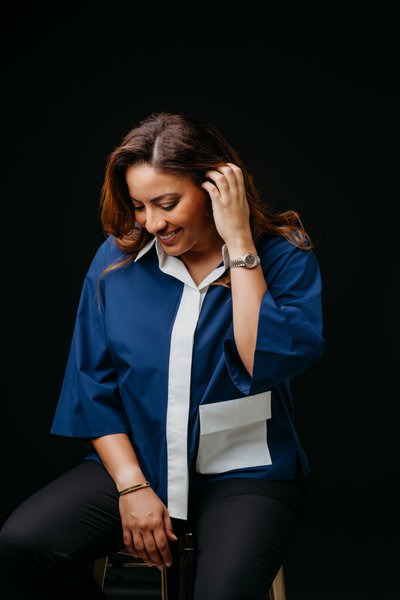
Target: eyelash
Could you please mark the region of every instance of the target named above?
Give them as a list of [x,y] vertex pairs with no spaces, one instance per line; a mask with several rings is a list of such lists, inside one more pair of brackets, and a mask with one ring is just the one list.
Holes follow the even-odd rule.
[[[158,206],[164,210],[169,211],[173,209],[177,204],[177,202],[174,202],[174,203],[167,205],[160,205]],[[142,211],[144,208],[144,206],[133,206],[134,210],[138,211]]]

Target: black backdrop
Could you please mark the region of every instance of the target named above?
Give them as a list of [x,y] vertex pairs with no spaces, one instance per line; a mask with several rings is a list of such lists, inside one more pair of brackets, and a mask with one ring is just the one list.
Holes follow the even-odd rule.
[[292,545],[286,565],[287,600],[397,598],[398,535],[399,477],[398,393],[394,384],[398,362],[398,297],[395,292],[397,239],[399,100],[398,87],[399,57],[394,15],[384,13],[290,14],[269,11],[263,16],[249,5],[244,15],[227,6],[198,8],[193,16],[170,9],[101,8],[84,3],[72,10],[57,4],[57,13],[20,3],[2,20],[7,104],[5,110],[3,208],[11,211],[3,222],[5,253],[4,298],[11,305],[3,314],[3,332],[11,332],[5,347],[8,360],[4,367],[2,519],[19,501],[78,460],[84,448],[77,442],[51,437],[48,433],[61,384],[82,280],[97,247],[102,240],[98,204],[106,157],[131,127],[152,110],[182,111],[213,121],[240,153],[266,199],[278,209],[297,209],[314,241],[324,281],[324,330],[326,346],[322,361],[293,381],[298,430],[312,466],[311,497],[307,513]]

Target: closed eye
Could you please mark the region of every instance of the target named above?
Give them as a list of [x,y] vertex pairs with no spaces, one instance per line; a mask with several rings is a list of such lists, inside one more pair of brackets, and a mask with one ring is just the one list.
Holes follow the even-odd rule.
[[[168,211],[172,210],[178,203],[179,202],[174,202],[172,203],[171,203],[163,205],[159,205],[159,208]],[[133,205],[134,210],[137,211],[143,211],[145,207],[143,206],[145,205]]]
[[161,208],[168,211],[173,209],[177,204],[177,202],[174,202],[170,204],[160,205],[160,209]]

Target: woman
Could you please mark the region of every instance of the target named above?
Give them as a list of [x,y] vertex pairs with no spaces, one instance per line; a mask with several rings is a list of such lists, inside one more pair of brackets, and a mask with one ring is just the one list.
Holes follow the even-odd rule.
[[[283,559],[304,503],[303,479],[310,470],[295,429],[289,380],[317,361],[323,352],[320,270],[312,246],[296,212],[275,213],[261,205],[255,185],[236,152],[213,125],[180,114],[158,113],[150,115],[128,134],[108,158],[102,197],[102,223],[106,236],[94,258],[84,282],[64,381],[51,430],[52,434],[92,440],[93,450],[82,463],[32,496],[11,515],[1,531],[1,555],[12,598],[33,598],[39,589],[42,598],[101,598],[105,596],[91,577],[90,562],[126,546],[132,554],[159,568],[168,567],[173,582],[178,536],[190,526],[198,546],[194,600],[264,599]],[[23,559],[24,579],[15,575]]]

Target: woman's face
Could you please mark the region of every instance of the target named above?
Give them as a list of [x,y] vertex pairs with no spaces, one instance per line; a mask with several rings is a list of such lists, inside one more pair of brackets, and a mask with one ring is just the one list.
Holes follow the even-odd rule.
[[139,225],[158,238],[167,253],[174,256],[207,254],[217,246],[221,249],[221,240],[217,232],[212,215],[211,201],[207,192],[194,184],[189,177],[179,176],[159,172],[149,165],[144,164],[130,166],[126,172],[126,181],[135,211],[135,220]]

